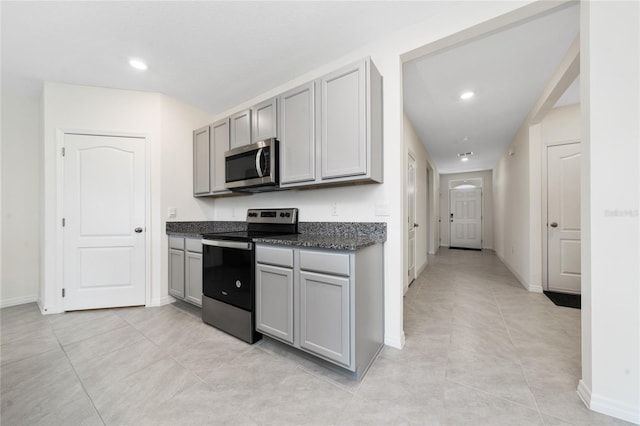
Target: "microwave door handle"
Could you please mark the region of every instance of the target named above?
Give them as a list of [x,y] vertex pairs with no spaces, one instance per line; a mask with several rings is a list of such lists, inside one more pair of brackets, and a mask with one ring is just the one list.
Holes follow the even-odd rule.
[[263,152],[263,148],[261,148],[257,151],[256,155],[255,164],[258,175],[261,179],[264,175],[264,171],[261,165],[261,160]]

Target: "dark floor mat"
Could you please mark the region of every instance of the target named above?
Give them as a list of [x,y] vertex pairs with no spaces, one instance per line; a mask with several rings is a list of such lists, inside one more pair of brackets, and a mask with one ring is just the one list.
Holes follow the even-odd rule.
[[449,249],[462,250],[478,251],[482,251],[482,249],[473,248],[457,247],[449,247]]
[[581,309],[581,295],[561,293],[549,291],[544,291],[544,293],[555,305],[560,306]]

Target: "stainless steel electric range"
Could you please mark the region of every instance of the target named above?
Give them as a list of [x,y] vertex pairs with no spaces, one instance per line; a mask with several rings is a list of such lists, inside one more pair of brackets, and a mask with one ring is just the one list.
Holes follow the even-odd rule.
[[298,208],[287,208],[285,209],[248,209],[247,214],[247,231],[209,234],[203,235],[203,284],[202,317],[204,322],[249,343],[253,343],[261,338],[261,334],[255,331],[255,261],[254,238],[293,234],[298,233]]

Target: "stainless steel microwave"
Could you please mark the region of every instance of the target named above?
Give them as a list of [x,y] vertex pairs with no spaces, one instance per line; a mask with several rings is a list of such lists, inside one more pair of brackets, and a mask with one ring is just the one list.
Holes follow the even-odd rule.
[[279,189],[278,141],[273,138],[230,150],[225,153],[225,188],[235,191],[248,192],[254,192],[271,191]]

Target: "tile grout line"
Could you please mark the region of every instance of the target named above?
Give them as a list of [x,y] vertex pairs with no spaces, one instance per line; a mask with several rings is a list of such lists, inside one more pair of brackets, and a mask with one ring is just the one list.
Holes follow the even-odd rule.
[[75,376],[90,402],[96,413],[100,419],[103,425],[106,425],[106,423],[100,412],[96,406],[94,401],[86,388],[84,383],[78,374],[75,367],[71,361],[64,346],[60,342],[57,335],[55,335],[56,339],[57,339],[61,349],[63,352]]
[[516,350],[516,353],[519,367],[528,389],[531,394],[541,422],[543,425],[546,424],[536,397],[532,390],[531,386],[528,379],[527,375],[524,370],[520,353],[517,349],[512,337],[510,327],[508,326],[503,313],[502,308],[495,295],[493,297],[500,313],[501,318],[507,332],[508,337],[510,342]]

